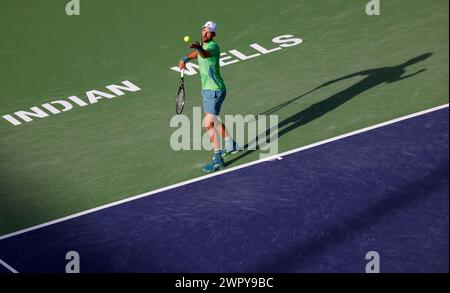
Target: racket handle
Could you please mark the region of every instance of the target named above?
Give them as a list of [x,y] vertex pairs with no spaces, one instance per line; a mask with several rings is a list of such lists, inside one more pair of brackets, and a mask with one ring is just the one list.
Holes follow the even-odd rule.
[[181,72],[181,78],[185,77],[184,76],[184,69],[182,69]]

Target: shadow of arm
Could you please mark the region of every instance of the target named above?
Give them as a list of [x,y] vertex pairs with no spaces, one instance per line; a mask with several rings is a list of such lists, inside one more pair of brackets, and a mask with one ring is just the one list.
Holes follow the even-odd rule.
[[426,69],[422,69],[414,73],[400,77],[398,80],[398,81],[412,77],[421,73],[425,71],[426,71]]
[[341,77],[324,83],[317,88],[321,88],[329,85],[340,81],[343,80],[355,77],[355,76],[364,75],[368,75],[370,74],[369,71],[360,71],[362,72],[358,72]]

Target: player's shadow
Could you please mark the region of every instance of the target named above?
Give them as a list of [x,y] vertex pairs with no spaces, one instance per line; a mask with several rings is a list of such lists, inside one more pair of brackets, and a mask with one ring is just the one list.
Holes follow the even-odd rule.
[[[310,91],[300,96],[285,102],[263,112],[262,115],[269,115],[274,113],[303,97],[321,88],[340,81],[358,76],[366,76],[364,79],[349,87],[319,102],[314,104],[303,110],[283,120],[278,124],[278,139],[291,131],[316,119],[335,109],[358,95],[379,85],[385,83],[391,83],[403,80],[412,77],[425,71],[427,69],[422,69],[407,75],[403,75],[406,71],[406,67],[416,64],[432,56],[432,53],[425,53],[409,60],[399,65],[366,70],[347,75],[334,80],[329,81]],[[232,159],[226,162],[228,166],[258,150],[258,145],[255,141],[251,141],[244,146],[244,151],[239,155]],[[264,139],[269,137],[271,138],[267,142],[276,140],[277,138],[270,137],[271,128],[257,136]],[[256,149],[247,150],[251,145],[256,145]]]

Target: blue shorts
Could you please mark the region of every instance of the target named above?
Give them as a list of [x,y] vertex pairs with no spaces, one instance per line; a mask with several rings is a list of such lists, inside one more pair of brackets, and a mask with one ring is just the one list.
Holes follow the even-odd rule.
[[222,89],[224,90],[202,90],[203,102],[203,106],[204,112],[212,114],[217,116],[220,112],[221,107],[226,95],[226,89]]

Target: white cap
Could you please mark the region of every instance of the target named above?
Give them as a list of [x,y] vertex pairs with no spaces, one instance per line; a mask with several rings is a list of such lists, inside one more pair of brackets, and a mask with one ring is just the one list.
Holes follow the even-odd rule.
[[202,27],[203,28],[208,28],[208,31],[211,32],[216,32],[217,24],[215,22],[211,21],[207,21]]

